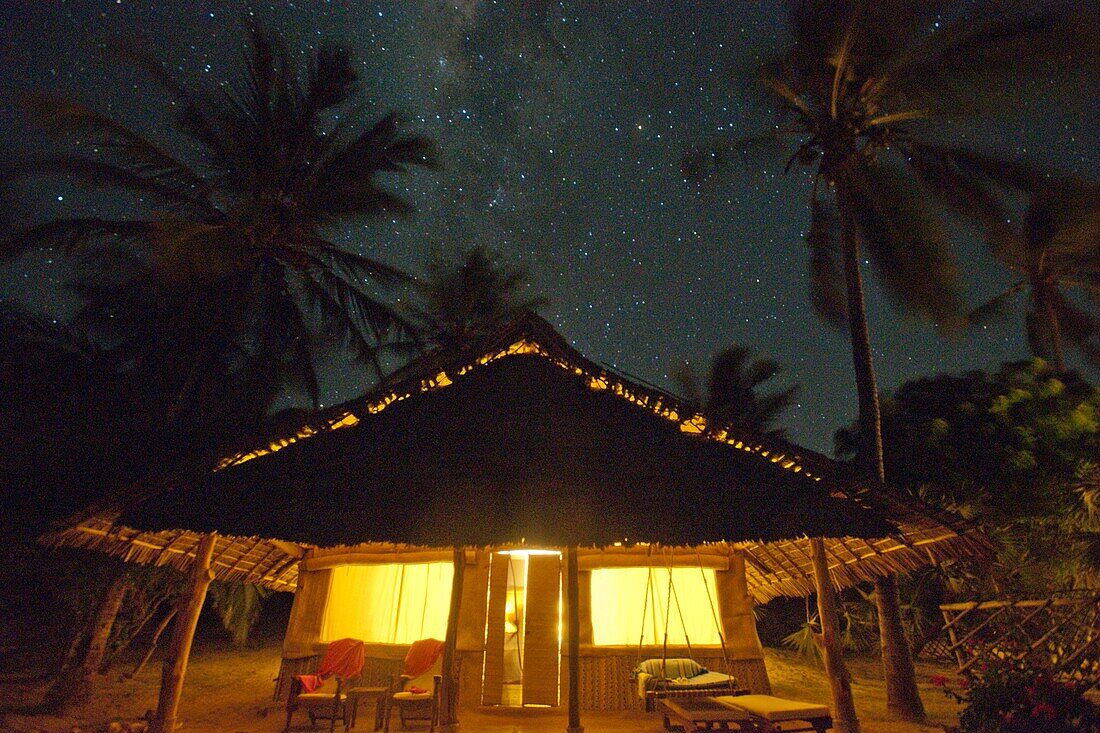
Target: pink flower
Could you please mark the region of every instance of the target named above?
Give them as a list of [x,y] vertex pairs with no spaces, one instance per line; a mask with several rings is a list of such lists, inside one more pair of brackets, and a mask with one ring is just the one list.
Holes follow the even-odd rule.
[[947,677],[943,675],[933,675],[931,678],[931,682],[934,686],[939,687],[945,687],[947,684]]

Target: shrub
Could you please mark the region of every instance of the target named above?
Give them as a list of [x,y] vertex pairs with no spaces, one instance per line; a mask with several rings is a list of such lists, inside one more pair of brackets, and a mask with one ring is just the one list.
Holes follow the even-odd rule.
[[1007,657],[985,665],[975,673],[969,673],[958,680],[957,687],[952,687],[944,676],[932,677],[933,684],[942,687],[947,695],[964,706],[957,728],[944,728],[951,733],[1100,733],[1100,710],[1083,696],[1085,689],[1082,684],[1054,679],[1046,671],[1033,669],[1019,659]]

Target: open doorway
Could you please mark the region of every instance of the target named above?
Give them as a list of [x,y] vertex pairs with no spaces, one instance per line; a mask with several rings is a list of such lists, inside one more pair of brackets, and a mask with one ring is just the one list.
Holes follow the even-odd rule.
[[546,550],[505,550],[493,554],[490,569],[485,653],[483,671],[482,703],[486,705],[518,706],[557,706],[560,698],[559,682],[562,627],[561,568],[561,552]]

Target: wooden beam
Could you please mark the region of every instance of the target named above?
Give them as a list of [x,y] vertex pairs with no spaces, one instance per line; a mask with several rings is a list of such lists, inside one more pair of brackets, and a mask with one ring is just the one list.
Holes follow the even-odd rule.
[[566,550],[567,560],[568,631],[569,676],[568,699],[568,722],[567,733],[584,733],[580,718],[579,692],[580,676],[579,652],[580,646],[580,614],[577,545],[569,545]]
[[860,733],[860,725],[857,718],[851,688],[851,678],[843,660],[842,646],[835,595],[829,574],[823,539],[819,537],[810,540],[820,620],[822,629],[822,644],[826,670],[832,692],[834,712],[834,722],[837,733]]
[[150,729],[151,733],[174,733],[177,726],[178,708],[197,621],[213,576],[211,569],[211,559],[216,540],[216,533],[209,533],[202,536],[197,546],[190,574],[190,588],[180,599],[177,608],[171,641],[164,664],[157,711]]
[[465,548],[456,546],[453,551],[453,574],[450,604],[441,671],[440,710],[440,733],[458,733],[459,723],[457,715],[457,692],[454,672],[456,645],[459,623],[459,616],[463,591],[463,580],[465,565]]

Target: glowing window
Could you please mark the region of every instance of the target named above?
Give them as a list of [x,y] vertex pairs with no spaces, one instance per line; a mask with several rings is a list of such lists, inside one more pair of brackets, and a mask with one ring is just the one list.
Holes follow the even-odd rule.
[[638,568],[593,569],[591,587],[593,639],[595,645],[638,645],[640,638],[645,645],[663,645],[666,626],[666,607],[669,615],[667,627],[669,644],[720,644],[719,630],[716,625],[715,575],[712,569],[702,571],[698,568],[672,568],[671,599],[668,568]]
[[328,641],[349,637],[377,643],[407,644],[418,639],[432,637],[441,639],[445,637],[453,571],[452,562],[433,563],[358,565],[334,567],[322,631],[322,640]]

